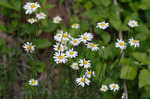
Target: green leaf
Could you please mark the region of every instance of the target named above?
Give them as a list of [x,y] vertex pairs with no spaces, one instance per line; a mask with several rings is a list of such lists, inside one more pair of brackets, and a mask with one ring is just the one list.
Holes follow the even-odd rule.
[[[1,7],[8,8],[8,9],[13,9],[13,10],[16,10],[19,11],[21,6],[21,2],[20,1],[15,1],[15,3],[13,2],[14,5],[10,4],[11,2],[8,2],[7,0],[2,0],[0,1],[0,5]],[[14,5],[15,5],[15,6]]]
[[37,48],[47,48],[52,44],[46,39],[37,39],[32,42],[36,45]]
[[103,32],[102,34],[101,32],[101,36],[104,42],[107,43],[109,42],[111,38],[110,37],[110,36],[107,32]]
[[147,10],[145,9],[150,9],[150,0],[141,0],[140,7],[142,9]]
[[146,53],[135,52],[132,54],[134,58],[140,62],[144,63],[142,64],[147,64],[148,63],[147,58],[148,58],[146,54]]
[[44,70],[45,65],[44,62],[42,62],[38,60],[30,60],[29,63],[29,65],[31,65],[33,71],[38,72],[43,72]]
[[139,78],[139,87],[141,88],[147,85],[150,85],[150,76],[149,78],[150,74],[150,71],[145,69],[144,69],[140,71]]
[[6,31],[6,27],[4,25],[0,24],[0,30],[2,31]]
[[137,69],[135,67],[129,66],[123,66],[121,70],[121,73],[120,78],[123,79],[130,80],[134,80],[137,74]]

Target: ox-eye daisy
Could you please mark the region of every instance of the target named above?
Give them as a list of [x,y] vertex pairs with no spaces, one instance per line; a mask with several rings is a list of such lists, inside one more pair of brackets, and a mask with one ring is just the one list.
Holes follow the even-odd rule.
[[117,41],[115,45],[116,47],[121,49],[122,50],[126,49],[126,43],[122,40],[117,39]]
[[89,71],[88,69],[85,74],[85,77],[90,78],[93,76],[95,76],[95,72],[91,70]]
[[90,60],[80,59],[79,64],[79,66],[84,66],[82,67],[87,68],[91,67],[91,65]]
[[37,80],[32,79],[28,81],[30,86],[38,86],[39,82],[38,84],[38,80]]
[[77,62],[73,62],[75,63],[72,63],[71,68],[75,70],[79,70],[79,64]]
[[85,85],[89,85],[90,84],[90,80],[86,78],[85,77],[84,75],[83,77],[77,78],[76,77],[76,82],[77,84],[82,86],[83,88]]
[[56,43],[54,46],[54,50],[60,52],[62,52],[67,49],[67,46],[64,45],[59,43]]
[[80,27],[80,25],[78,24],[72,24],[72,26],[71,27],[75,29],[79,29]]
[[73,50],[74,49],[69,49],[71,50],[66,51],[66,56],[70,58],[75,58],[78,54],[78,52]]
[[114,92],[119,90],[119,85],[114,83],[113,83],[109,85],[110,90],[114,91]]
[[99,48],[98,49],[98,44],[90,43],[85,44],[87,45],[87,48],[89,48],[93,51],[97,51]]
[[140,45],[139,40],[135,40],[132,38],[128,40],[130,41],[129,42],[130,46],[139,47]]
[[61,22],[62,20],[63,19],[59,16],[57,16],[53,18],[53,23],[56,23],[57,24]]
[[33,43],[27,42],[25,43],[24,43],[23,47],[26,52],[29,53],[29,52],[32,53],[35,49],[35,45],[31,44]]
[[81,42],[80,39],[73,39],[72,38],[71,43],[73,46],[78,46],[80,43]]
[[54,36],[54,40],[58,41],[56,42],[61,42],[62,40],[62,34],[64,33],[58,33]]
[[102,85],[100,89],[100,91],[104,92],[108,91],[108,89],[107,85]]
[[38,21],[36,20],[38,19],[33,18],[31,18],[27,20],[28,23],[32,24]]
[[129,27],[133,28],[138,26],[138,22],[135,20],[129,20],[128,25]]
[[64,41],[68,41],[71,37],[71,35],[66,32],[62,34],[62,38]]
[[88,32],[84,33],[84,34],[80,36],[81,41],[85,43],[87,43],[87,41],[91,41],[93,38],[93,37],[92,33],[86,33]]
[[97,28],[99,28],[104,30],[109,27],[109,23],[107,23],[104,21],[102,22],[97,23],[96,29]]
[[67,62],[67,58],[65,54],[64,53],[56,52],[55,51],[54,57],[53,57],[55,62],[58,64],[61,63],[66,63]]
[[27,2],[24,6],[23,8],[27,11],[24,13],[29,14],[31,14],[37,10],[37,8],[41,7],[40,6],[37,2],[33,3],[29,2]]
[[46,18],[46,14],[42,12],[36,14],[36,18],[39,20],[44,19]]

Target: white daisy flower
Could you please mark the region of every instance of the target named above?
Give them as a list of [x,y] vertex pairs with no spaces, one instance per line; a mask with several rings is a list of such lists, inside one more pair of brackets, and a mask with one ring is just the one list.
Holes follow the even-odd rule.
[[59,42],[65,43],[66,41],[70,40],[71,36],[71,35],[66,32],[64,33],[58,33],[54,36],[54,40],[58,41]]
[[68,61],[66,55],[63,53],[55,52],[54,57],[53,57],[55,62],[58,64],[61,63],[66,63]]
[[27,11],[24,13],[29,14],[31,14],[37,10],[37,8],[41,7],[40,6],[37,2],[33,3],[29,2],[27,2],[24,6],[23,8]]
[[80,36],[80,40],[85,43],[87,43],[87,41],[91,41],[93,38],[93,37],[92,33],[86,33],[88,32],[84,33],[84,34]]
[[95,51],[99,50],[98,45],[99,44],[90,43],[85,44],[87,45],[87,48],[89,48],[93,51]]
[[28,53],[32,53],[35,49],[35,45],[31,44],[33,43],[27,42],[25,43],[24,43],[23,47],[26,52]]
[[46,14],[42,12],[36,14],[36,18],[39,20],[44,19],[46,18]]
[[82,86],[83,88],[85,85],[89,85],[90,84],[90,80],[86,78],[83,76],[84,77],[76,78],[76,82],[77,84]]
[[68,41],[71,37],[71,35],[66,32],[64,33],[63,33],[62,37],[64,41]]
[[104,92],[108,91],[108,89],[107,85],[102,85],[100,89],[100,91]]
[[78,46],[80,43],[81,42],[80,39],[73,39],[70,41],[73,46]]
[[80,24],[72,24],[71,28],[72,27],[74,29],[79,29],[80,28]]
[[122,40],[117,39],[117,41],[115,45],[116,47],[121,49],[122,50],[126,49],[126,43]]
[[67,46],[64,45],[59,43],[56,43],[54,46],[54,50],[60,52],[62,52],[67,49]]
[[90,60],[80,59],[79,64],[79,66],[83,66],[85,68],[90,68],[91,66]]
[[90,78],[93,76],[95,76],[95,72],[90,70],[90,71],[87,70],[85,74],[85,77]]
[[133,28],[138,26],[138,22],[135,20],[129,20],[128,25],[129,27]]
[[28,81],[29,85],[32,86],[38,86],[39,85],[38,80],[37,80],[32,79]]
[[73,49],[68,50],[70,51],[66,51],[66,56],[70,58],[75,58],[78,54],[78,52],[73,50]]
[[56,23],[57,24],[61,22],[62,20],[63,19],[59,16],[57,16],[53,18],[53,23]]
[[31,18],[27,20],[28,23],[32,24],[38,21],[36,20],[38,19],[33,18]]
[[140,45],[139,40],[135,40],[132,38],[128,40],[130,41],[129,42],[130,46],[139,47]]
[[120,88],[118,84],[113,83],[109,85],[110,90],[114,91],[114,92],[119,90],[119,88]]
[[64,33],[58,33],[54,36],[54,40],[58,41],[59,42],[63,41],[62,40],[62,34]]
[[109,23],[107,23],[104,21],[102,22],[97,23],[96,29],[97,28],[99,28],[104,30],[109,27]]
[[71,68],[74,70],[79,70],[79,64],[75,62],[73,64],[72,62]]

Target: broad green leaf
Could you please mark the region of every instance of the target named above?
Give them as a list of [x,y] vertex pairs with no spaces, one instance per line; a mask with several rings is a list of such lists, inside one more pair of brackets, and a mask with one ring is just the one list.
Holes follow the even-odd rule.
[[140,7],[140,8],[145,10],[146,9],[150,9],[150,0],[141,0]]
[[147,58],[148,58],[146,54],[146,53],[145,53],[136,52],[132,53],[133,57],[137,60],[143,63],[143,64],[147,64],[148,63]]
[[141,88],[147,85],[150,85],[150,71],[148,70],[144,69],[140,71],[139,78],[139,87]]
[[126,66],[124,65],[121,70],[121,73],[120,78],[123,79],[130,80],[134,80],[136,76],[137,72],[137,69],[134,67],[130,66]]
[[37,39],[32,42],[36,45],[37,48],[47,48],[52,44],[46,39]]

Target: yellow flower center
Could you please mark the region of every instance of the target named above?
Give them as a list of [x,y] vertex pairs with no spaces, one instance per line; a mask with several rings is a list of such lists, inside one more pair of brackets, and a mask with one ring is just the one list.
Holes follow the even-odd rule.
[[106,24],[105,23],[101,23],[101,24],[98,25],[100,26],[106,26]]
[[81,78],[81,82],[85,82],[85,78]]
[[124,46],[126,44],[123,42],[119,42],[120,47],[121,46]]
[[37,5],[33,4],[32,3],[31,8],[36,8],[36,6]]
[[63,34],[63,38],[68,38],[68,34]]
[[31,50],[32,48],[31,44],[30,46],[29,44],[27,47],[28,50]]
[[113,84],[112,88],[116,88],[115,84],[114,86]]
[[83,37],[84,40],[88,40],[88,37],[86,36]]
[[32,80],[31,84],[32,82],[32,85],[36,85],[37,83],[37,81],[36,80]]
[[87,74],[91,75],[92,73],[90,70]]
[[94,47],[98,46],[95,44],[91,44],[93,43],[89,44],[89,46]]
[[73,52],[70,52],[70,55],[74,55],[75,52],[71,51]]
[[73,40],[73,43],[77,43],[78,41],[77,40]]
[[132,40],[133,43],[139,43],[139,40]]
[[58,56],[58,59],[62,59],[66,56]]
[[83,64],[89,64],[89,62],[85,60],[84,59]]

